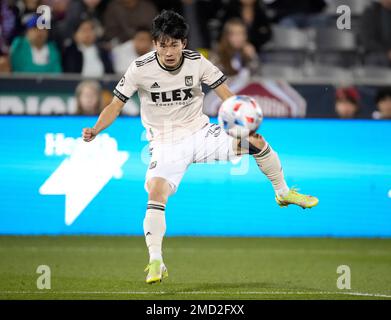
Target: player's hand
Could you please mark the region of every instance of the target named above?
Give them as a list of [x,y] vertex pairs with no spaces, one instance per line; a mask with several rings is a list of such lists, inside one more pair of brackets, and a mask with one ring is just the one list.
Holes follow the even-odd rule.
[[94,128],[83,128],[82,133],[82,137],[84,141],[89,142],[93,140],[96,137],[97,133],[96,129]]

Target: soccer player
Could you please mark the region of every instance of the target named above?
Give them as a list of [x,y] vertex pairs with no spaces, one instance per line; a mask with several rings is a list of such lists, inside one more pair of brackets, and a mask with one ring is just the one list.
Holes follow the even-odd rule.
[[172,11],[163,11],[153,19],[152,28],[153,41],[156,49],[133,61],[124,75],[115,88],[113,101],[103,109],[94,127],[83,129],[82,134],[84,141],[90,142],[103,130],[112,124],[119,114],[126,101],[138,90],[141,103],[141,117],[150,144],[151,158],[145,181],[145,187],[148,193],[148,204],[143,224],[146,243],[150,257],[149,263],[145,271],[147,272],[146,283],[158,282],[168,275],[162,256],[162,241],[166,230],[165,207],[169,196],[175,193],[188,166],[192,163],[231,159],[239,155],[248,154],[252,155],[260,169],[270,181],[275,191],[275,199],[278,205],[283,206],[294,204],[304,208],[310,208],[317,205],[318,199],[312,196],[300,194],[287,186],[278,155],[261,135],[253,133],[246,139],[237,139],[227,134],[220,126],[210,123],[208,117],[202,113],[203,97],[201,82],[210,86],[223,101],[233,95],[224,82],[226,78],[218,68],[197,52],[185,49],[187,41],[188,26],[183,17]]

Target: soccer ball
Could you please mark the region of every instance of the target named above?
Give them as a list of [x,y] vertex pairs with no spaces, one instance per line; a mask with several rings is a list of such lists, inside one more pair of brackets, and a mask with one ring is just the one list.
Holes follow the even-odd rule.
[[247,136],[251,133],[255,132],[259,127],[263,119],[263,113],[261,108],[257,102],[251,97],[243,95],[237,95],[229,98],[223,102],[219,110],[218,117],[218,122],[225,130],[229,135],[240,138]]

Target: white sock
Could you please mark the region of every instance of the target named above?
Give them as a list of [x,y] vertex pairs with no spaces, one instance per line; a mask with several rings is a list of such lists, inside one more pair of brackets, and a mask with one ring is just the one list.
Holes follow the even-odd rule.
[[147,209],[143,224],[146,243],[149,251],[150,258],[150,262],[153,260],[158,260],[163,261],[162,256],[162,245],[163,237],[165,233],[166,229],[165,214],[165,204],[155,201],[148,201]]
[[266,176],[271,182],[276,194],[283,197],[289,192],[289,188],[286,183],[284,176],[282,167],[278,156],[276,152],[271,148],[269,144],[266,144],[262,151],[257,154],[252,155],[256,161],[259,168]]

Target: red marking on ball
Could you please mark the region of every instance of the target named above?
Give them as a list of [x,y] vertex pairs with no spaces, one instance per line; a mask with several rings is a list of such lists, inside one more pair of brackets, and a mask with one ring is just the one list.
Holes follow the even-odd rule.
[[233,109],[236,113],[238,111],[241,105],[241,103],[238,103],[234,105]]

